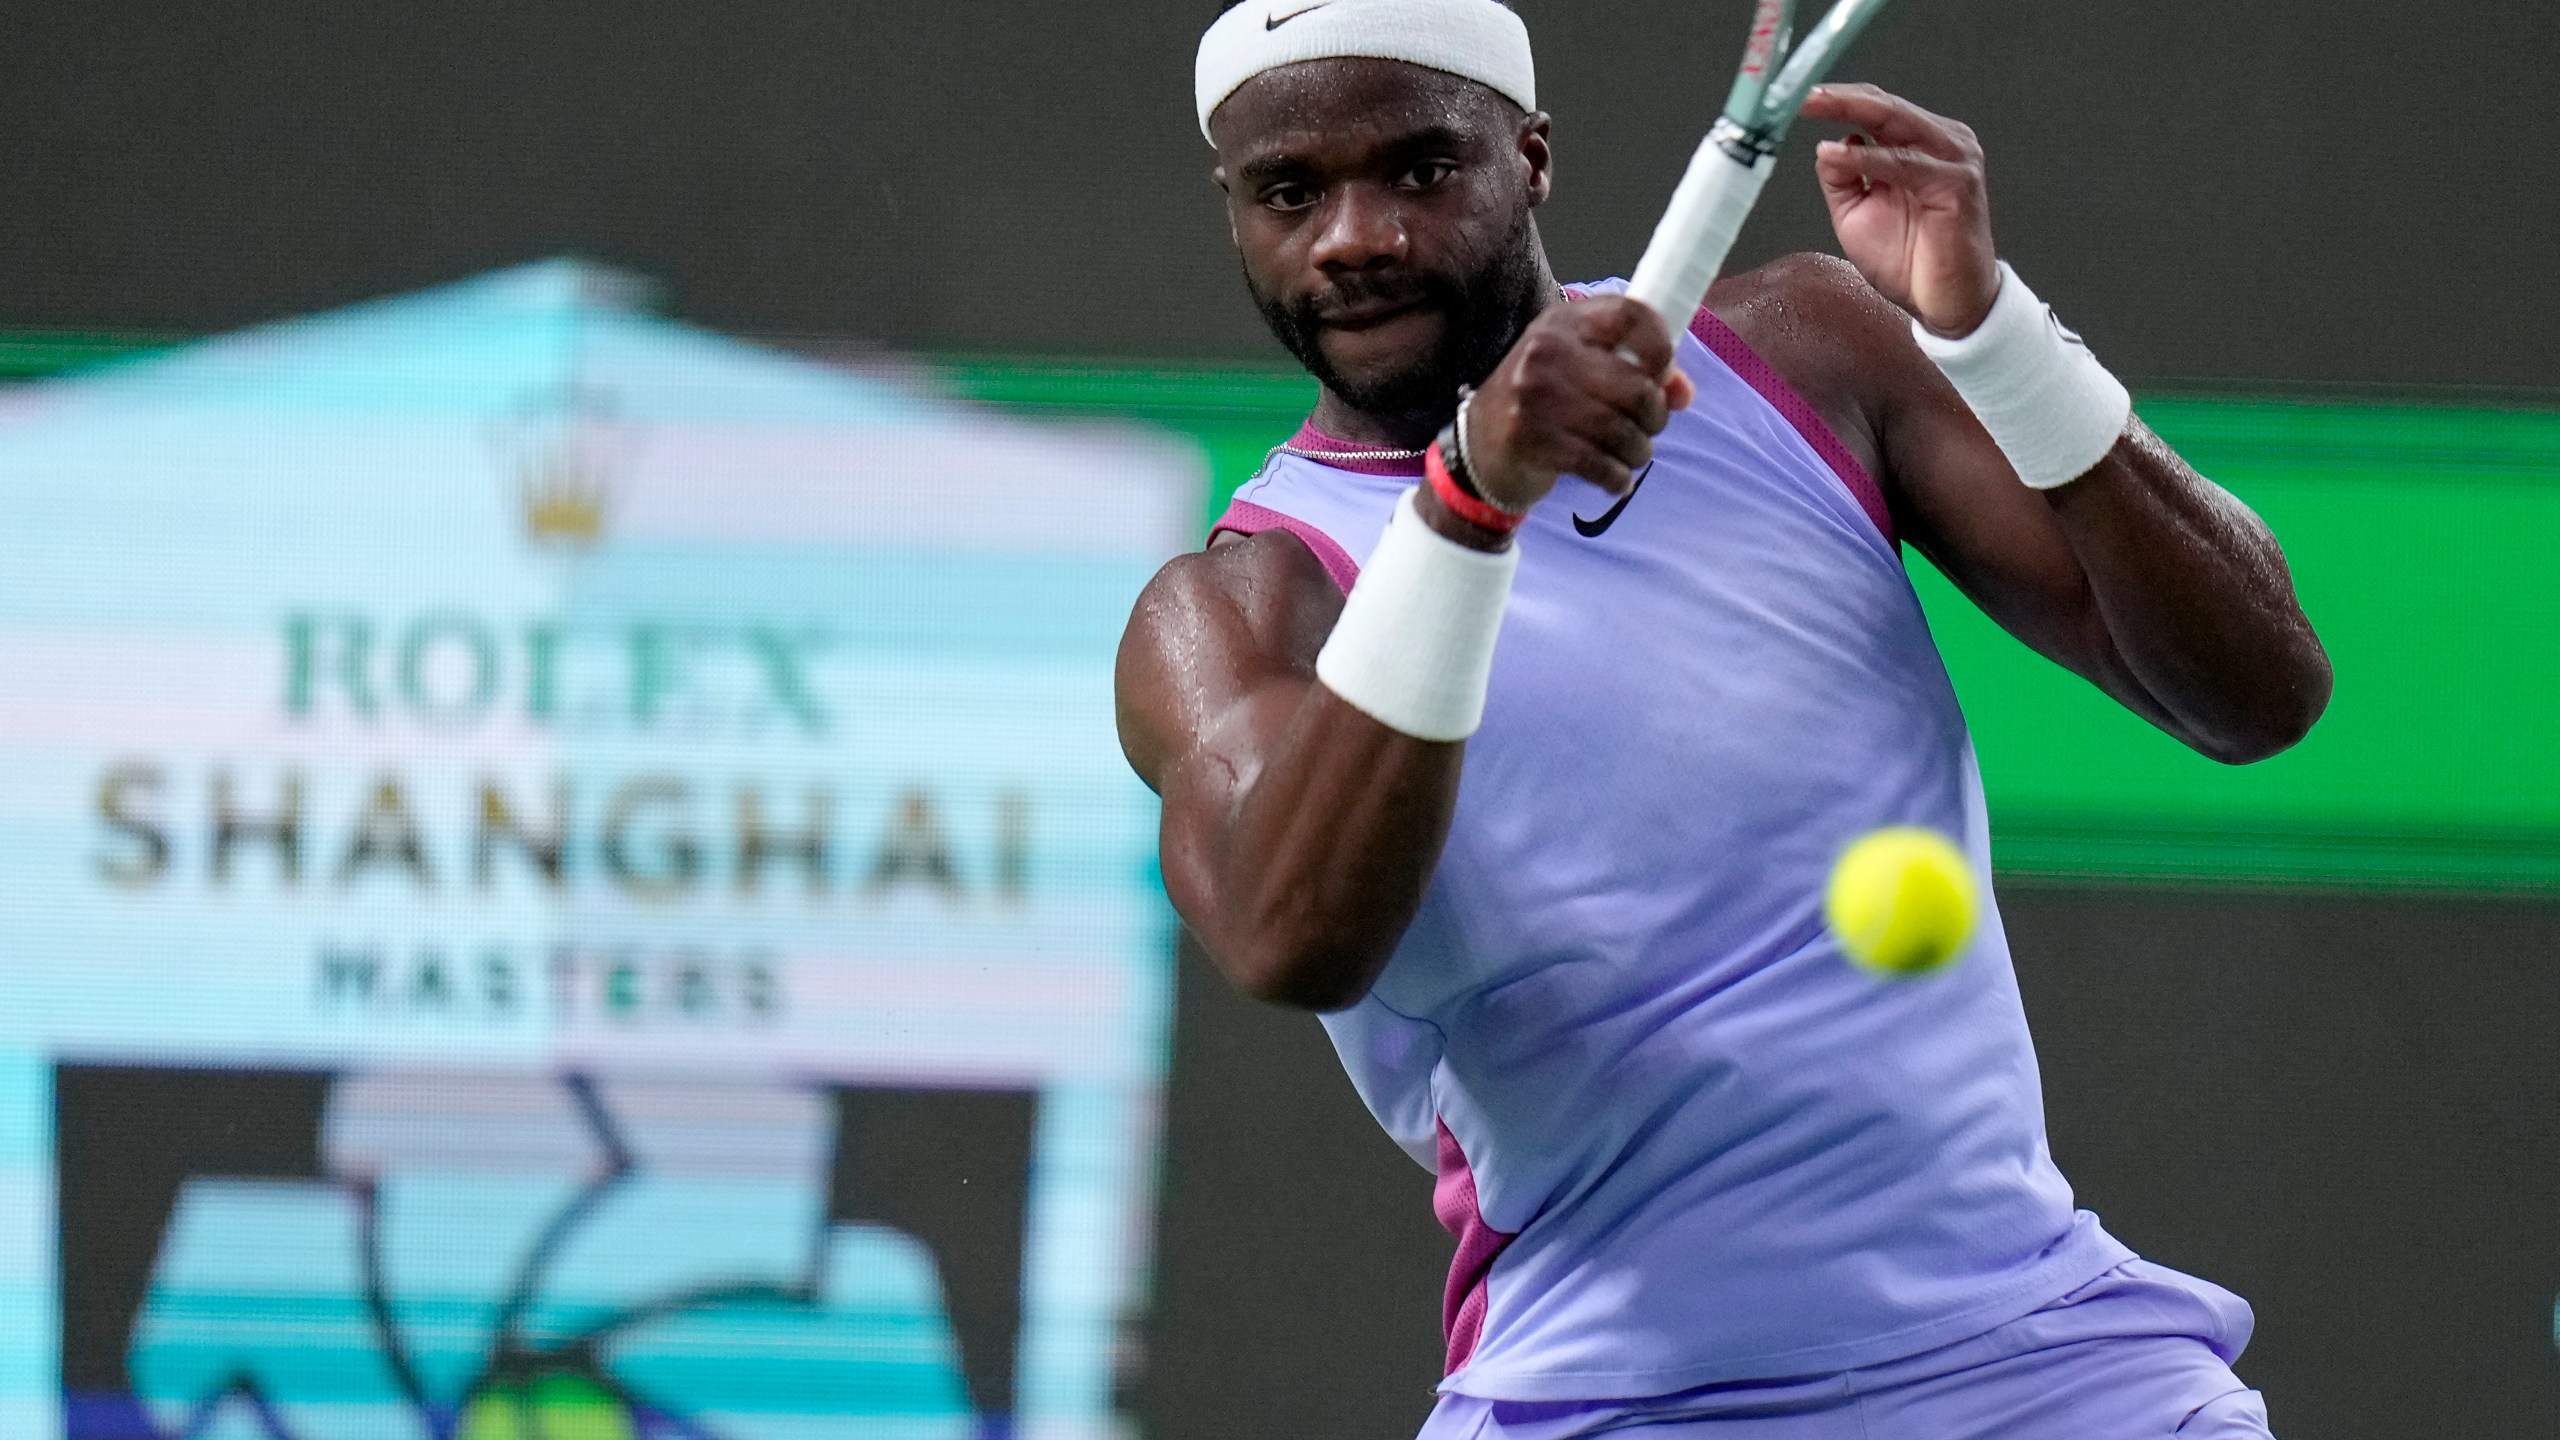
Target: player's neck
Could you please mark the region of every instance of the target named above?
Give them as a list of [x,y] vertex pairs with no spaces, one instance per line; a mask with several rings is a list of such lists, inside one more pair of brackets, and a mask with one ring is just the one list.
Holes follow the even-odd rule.
[[[1416,450],[1427,447],[1454,418],[1459,396],[1453,391],[1445,400],[1423,410],[1388,412],[1361,409],[1325,385],[1310,420],[1312,428],[1351,447]],[[1540,279],[1533,308],[1520,321],[1523,328],[1549,307],[1566,299],[1541,256],[1539,264]]]
[[1309,423],[1310,428],[1343,448],[1361,450],[1419,450],[1427,446],[1454,417],[1456,399],[1453,395],[1444,410],[1386,413],[1357,409],[1328,387],[1322,389]]

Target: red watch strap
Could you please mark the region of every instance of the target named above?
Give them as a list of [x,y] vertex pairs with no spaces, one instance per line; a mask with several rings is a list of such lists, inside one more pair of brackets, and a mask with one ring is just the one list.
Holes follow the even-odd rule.
[[1440,502],[1462,520],[1486,530],[1504,534],[1516,532],[1525,522],[1526,515],[1507,511],[1472,493],[1459,484],[1449,470],[1439,445],[1436,441],[1425,452],[1425,471],[1427,482]]

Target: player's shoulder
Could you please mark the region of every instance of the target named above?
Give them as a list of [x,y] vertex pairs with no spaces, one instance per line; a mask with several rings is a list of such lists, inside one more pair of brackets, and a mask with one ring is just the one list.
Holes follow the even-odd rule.
[[1141,592],[1130,625],[1130,641],[1154,645],[1191,643],[1205,632],[1255,636],[1272,648],[1289,649],[1315,621],[1328,629],[1343,595],[1318,556],[1297,536],[1277,529],[1251,535],[1223,534],[1210,546],[1168,560]]
[[1895,384],[1916,365],[1928,368],[1912,337],[1908,315],[1876,291],[1850,261],[1832,255],[1807,252],[1788,255],[1719,283],[1710,293],[1707,307],[1770,365],[1799,385],[1827,389],[1844,387],[1867,401],[1876,398],[1870,387]]
[[1306,582],[1336,590],[1322,562],[1302,539],[1285,529],[1276,528],[1248,534],[1224,530],[1203,548],[1176,556],[1159,569],[1146,593],[1194,604],[1217,599],[1250,601],[1255,593],[1277,585],[1290,590]]
[[1850,261],[1822,252],[1799,252],[1779,257],[1751,270],[1720,280],[1711,290],[1707,306],[1748,340],[1754,331],[1784,328],[1778,322],[1799,326],[1808,321],[1832,335],[1865,340],[1907,339],[1907,323],[1900,310],[1875,291]]
[[1707,308],[1808,403],[1871,475],[1884,474],[1881,416],[1892,410],[1902,392],[1925,379],[1914,367],[1929,368],[1911,337],[1907,316],[1873,289],[1850,262],[1832,255],[1811,252],[1788,255],[1718,283],[1709,294]]
[[1169,767],[1210,724],[1209,713],[1260,677],[1280,673],[1312,673],[1313,662],[1340,612],[1343,597],[1313,553],[1294,535],[1276,531],[1250,536],[1225,536],[1219,544],[1169,560],[1142,591],[1122,641],[1115,669],[1116,708],[1123,749],[1140,775],[1158,790]]

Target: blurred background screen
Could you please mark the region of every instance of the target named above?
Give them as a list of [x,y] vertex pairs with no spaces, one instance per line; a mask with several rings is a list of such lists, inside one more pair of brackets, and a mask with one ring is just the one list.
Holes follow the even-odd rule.
[[1187,534],[1201,501],[1197,460],[1140,429],[1036,430],[637,314],[614,275],[560,262],[190,346],[0,398],[7,531],[28,537],[0,582],[5,774],[12,1192],[56,1198],[12,1213],[11,1274],[60,1282],[11,1288],[18,1347],[54,1328],[71,1435],[512,1436],[515,1410],[666,1418],[717,1435],[969,1435],[981,1414],[1107,1426],[1121,1335],[1140,1297],[1169,1006],[1169,924],[1151,876],[1152,810],[1111,733],[1108,665],[1131,593]]
[[[1110,667],[1134,595],[1301,421],[1314,396],[1246,302],[1190,108],[1190,57],[1211,0],[1078,7],[797,1],[410,5],[10,6],[0,68],[0,1440],[918,1440],[1406,1436],[1430,1408],[1448,1241],[1430,1218],[1430,1182],[1366,1118],[1314,1021],[1238,999],[1182,941],[1155,871],[1155,809],[1115,738]],[[2135,385],[2144,418],[2277,531],[2339,672],[2336,702],[2308,743],[2245,771],[2204,762],[2002,634],[1914,554],[1909,561],[1983,756],[2008,923],[2043,1062],[2055,1153],[2087,1205],[2138,1250],[2248,1295],[2261,1323],[2241,1370],[2293,1438],[2560,1435],[2560,639],[2560,292],[2546,276],[2560,130],[2542,99],[2560,11],[2468,3],[2430,14],[2427,53],[2463,59],[2461,84],[2411,85],[2409,17],[2380,3],[2054,7],[2003,0],[1905,0],[1851,64],[1982,133],[2004,250]],[[1713,106],[1747,5],[1524,0],[1558,127],[1560,186],[1541,223],[1567,279],[1625,273]],[[1830,245],[1804,144],[1788,156],[1734,264]]]

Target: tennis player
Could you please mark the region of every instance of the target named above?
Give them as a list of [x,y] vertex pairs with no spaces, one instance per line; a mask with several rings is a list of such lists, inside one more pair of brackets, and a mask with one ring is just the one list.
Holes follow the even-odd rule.
[[1885,824],[1931,825],[1964,841],[1988,891],[1988,823],[1967,730],[1900,556],[1914,547],[2016,636],[2206,756],[2246,764],[2295,744],[2325,708],[2331,674],[2268,528],[2134,419],[2125,390],[1996,256],[1981,150],[1966,127],[1863,85],[1821,89],[1805,108],[1865,138],[1821,144],[1816,167],[1846,261],[1803,255],[1724,281],[1681,333],[1609,282],[1559,288],[1534,221],[1555,177],[1525,26],[1496,0],[1251,0],[1220,17],[1199,48],[1197,103],[1253,299],[1323,388],[1310,422],[1238,496],[1207,549],[1169,565],[1139,602],[1119,662],[1120,726],[1133,765],[1163,797],[1162,870],[1180,914],[1227,975],[1256,997],[1320,1012],[1359,1092],[1390,1135],[1437,1175],[1436,1210],[1459,1240],[1445,1301],[1449,1364],[1427,1440],[1552,1440],[1625,1430],[1702,1440],[2123,1440],[2267,1435],[2263,1405],[2230,1370],[2253,1325],[2239,1297],[2138,1258],[2080,1209],[2047,1152],[2036,1063],[1997,915],[1949,972],[1894,985],[1845,963],[1818,913],[1828,867],[1847,841]]

